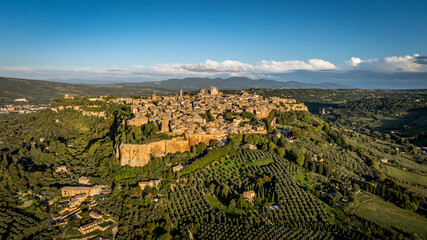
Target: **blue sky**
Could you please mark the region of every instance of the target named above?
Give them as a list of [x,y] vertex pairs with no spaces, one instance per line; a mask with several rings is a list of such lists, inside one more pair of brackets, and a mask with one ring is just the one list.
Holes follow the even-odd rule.
[[[276,77],[277,69],[271,72],[266,67],[256,68],[264,62],[285,68],[279,73],[287,73],[298,70],[316,71],[329,70],[339,71],[361,70],[378,71],[378,63],[388,71],[427,72],[425,65],[399,68],[394,65],[390,67],[383,66],[390,57],[412,57],[406,61],[421,65],[418,57],[427,55],[427,1],[229,1],[92,1],[88,0],[50,1],[28,1],[2,0],[0,4],[0,75],[46,79],[86,78],[90,79],[153,80],[177,76],[215,76],[205,73],[207,68],[212,74],[212,62],[216,67],[213,71],[222,75],[243,75],[256,78],[263,77]],[[319,59],[326,62],[312,67],[309,59]],[[363,68],[353,62],[348,63],[352,56],[361,60]],[[240,70],[224,71],[224,62],[227,69],[238,66]],[[114,72],[124,74],[111,76],[106,73]],[[176,69],[184,67],[184,71],[176,73]],[[376,59],[376,65],[368,64]],[[303,67],[299,61],[306,63]],[[336,67],[331,68],[329,63]]]

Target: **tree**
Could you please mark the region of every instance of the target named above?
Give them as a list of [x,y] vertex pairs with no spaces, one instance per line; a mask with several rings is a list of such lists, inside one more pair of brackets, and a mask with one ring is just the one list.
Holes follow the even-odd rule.
[[276,148],[276,151],[278,155],[283,157],[283,155],[284,157],[286,153],[286,149],[282,147],[278,147],[280,148]]
[[355,183],[353,186],[354,192],[356,193],[360,190],[360,186],[359,185]]
[[223,186],[222,190],[221,194],[222,192],[222,197],[225,198],[227,198],[230,190],[228,186]]
[[251,120],[255,117],[253,113],[247,112],[242,112],[241,114],[242,118]]
[[308,161],[309,163],[309,168],[311,169],[308,169],[312,172],[315,172],[316,170],[316,163],[312,161]]
[[233,119],[233,114],[230,112],[225,113],[225,117],[224,115],[225,119],[226,119],[230,121]]
[[322,161],[319,165],[318,172],[319,174],[323,175],[324,171],[324,165]]
[[150,123],[144,125],[143,128],[143,132],[146,137],[149,138],[153,137],[159,130],[158,126],[154,122],[150,122]]
[[406,200],[404,204],[405,209],[414,210],[418,209],[417,208],[417,205],[414,203],[408,200]]
[[164,233],[158,237],[158,239],[163,240],[169,240],[173,239],[173,238],[169,232],[165,232],[167,233]]
[[1,169],[5,169],[8,165],[8,158],[6,152],[3,152],[3,156],[2,163],[0,167]]
[[244,139],[245,142],[249,144],[256,145],[258,145],[260,140],[260,136],[256,134],[245,134]]
[[236,203],[234,199],[233,198],[230,202],[229,206],[229,210],[232,211],[233,211],[234,207],[235,209]]
[[332,176],[333,165],[330,163],[328,163],[324,168],[325,175],[328,177]]
[[206,144],[202,142],[203,143],[201,143],[197,145],[192,147],[192,149],[191,149],[194,156],[198,156],[203,153],[206,149],[207,148]]
[[210,111],[211,110],[208,110],[204,113],[200,114],[200,116],[208,122],[212,122],[216,120],[215,119],[212,115]]
[[237,150],[239,147],[242,139],[242,135],[240,134],[233,134],[228,137],[229,144],[233,149]]
[[299,166],[303,166],[304,164],[304,162],[305,158],[303,154],[298,154],[296,161],[296,162]]
[[213,147],[217,147],[219,145],[219,141],[216,139],[211,139],[209,142],[209,146]]
[[246,200],[244,196],[242,195],[244,194],[240,194],[239,196],[238,203],[237,203],[240,209],[241,208],[246,208]]
[[211,183],[209,187],[209,191],[212,195],[215,191],[215,187],[217,186],[213,183]]
[[272,152],[273,152],[277,146],[272,142],[270,142],[268,147],[271,153]]

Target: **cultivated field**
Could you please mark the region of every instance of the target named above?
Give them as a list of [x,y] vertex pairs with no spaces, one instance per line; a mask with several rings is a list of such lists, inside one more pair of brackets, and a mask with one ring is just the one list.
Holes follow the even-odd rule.
[[352,209],[356,215],[367,219],[375,222],[383,227],[392,229],[396,229],[410,233],[414,233],[423,238],[427,238],[427,219],[411,211],[400,208],[396,206],[391,203],[384,201],[379,198],[369,194],[365,193],[361,193],[357,195],[356,202],[357,203]]
[[386,174],[390,176],[405,182],[420,184],[421,185],[427,187],[427,176],[425,176],[414,173],[408,171],[402,170],[398,168],[386,165],[382,165],[381,167]]

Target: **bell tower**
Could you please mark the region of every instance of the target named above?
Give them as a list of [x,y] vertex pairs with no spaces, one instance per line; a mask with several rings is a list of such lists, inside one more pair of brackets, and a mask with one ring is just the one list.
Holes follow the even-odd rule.
[[152,100],[155,101],[157,101],[157,97],[155,92],[153,92],[152,96]]

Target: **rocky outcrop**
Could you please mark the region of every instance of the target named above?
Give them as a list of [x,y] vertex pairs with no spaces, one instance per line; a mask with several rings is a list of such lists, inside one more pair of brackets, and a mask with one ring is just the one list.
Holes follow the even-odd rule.
[[169,140],[163,140],[147,144],[127,144],[121,143],[116,146],[116,157],[120,159],[121,166],[125,166],[128,165],[134,167],[141,167],[147,164],[150,160],[151,156],[158,157],[167,155],[169,153],[183,152],[190,151],[191,147],[203,142],[208,145],[210,140],[215,139],[221,139],[227,135],[221,134],[213,134],[199,135],[195,134],[193,135],[187,135],[186,138],[188,139],[180,138],[176,138]]

